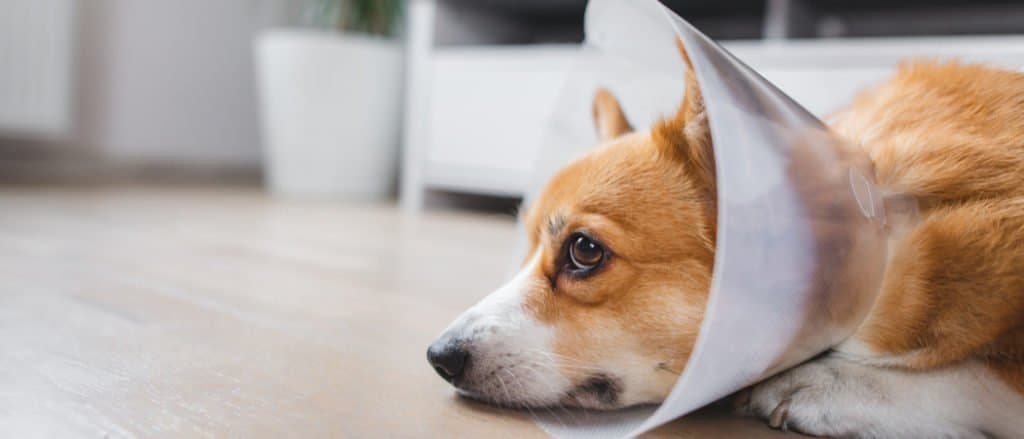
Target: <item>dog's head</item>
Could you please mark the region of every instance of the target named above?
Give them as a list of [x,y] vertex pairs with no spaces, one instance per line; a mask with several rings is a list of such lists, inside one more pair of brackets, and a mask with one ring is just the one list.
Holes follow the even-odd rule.
[[598,91],[594,104],[594,118],[603,145],[556,173],[524,218],[530,249],[520,272],[513,279],[460,316],[428,350],[428,359],[438,373],[466,395],[508,406],[539,406],[562,405],[604,409],[664,400],[685,364],[697,336],[711,280],[716,228],[714,166],[703,100],[691,71],[686,76],[687,85],[683,104],[675,117],[662,121],[648,131],[633,132],[616,99],[606,91]]

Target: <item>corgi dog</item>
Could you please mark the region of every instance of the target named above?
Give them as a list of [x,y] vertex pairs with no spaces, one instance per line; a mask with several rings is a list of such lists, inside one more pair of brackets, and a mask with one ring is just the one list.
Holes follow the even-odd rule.
[[[861,93],[850,106],[827,119],[832,129],[871,158],[881,188],[918,198],[921,218],[891,251],[880,290],[863,292],[877,297],[868,316],[851,337],[831,351],[740,392],[732,401],[738,412],[762,418],[771,426],[816,435],[851,437],[1014,437],[1024,436],[1024,74],[956,62],[912,62],[903,64],[887,82]],[[428,349],[428,360],[438,373],[466,396],[510,407],[568,406],[602,410],[663,401],[675,384],[695,343],[709,293],[716,243],[716,188],[715,161],[703,98],[692,70],[686,74],[686,92],[678,113],[644,131],[634,131],[613,95],[600,89],[594,98],[594,120],[602,144],[555,174],[523,217],[530,248],[518,275],[457,318]]]

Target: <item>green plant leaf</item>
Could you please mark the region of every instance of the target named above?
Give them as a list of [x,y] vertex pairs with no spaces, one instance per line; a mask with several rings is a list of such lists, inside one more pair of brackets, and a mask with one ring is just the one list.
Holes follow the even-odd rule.
[[307,21],[315,26],[333,28],[347,32],[357,32],[386,37],[392,37],[398,33],[405,0],[310,0],[307,10]]

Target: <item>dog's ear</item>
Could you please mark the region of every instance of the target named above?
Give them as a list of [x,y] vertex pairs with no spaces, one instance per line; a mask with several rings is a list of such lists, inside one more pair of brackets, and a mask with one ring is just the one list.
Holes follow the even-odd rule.
[[652,135],[660,151],[667,156],[682,163],[711,201],[715,197],[715,166],[710,133],[703,97],[698,86],[692,63],[681,41],[677,38],[676,45],[686,65],[685,88],[683,101],[676,115],[655,125]]
[[600,140],[605,141],[615,138],[632,131],[633,129],[627,119],[618,101],[610,92],[603,88],[599,88],[595,94],[593,104],[593,115],[595,124],[598,134]]

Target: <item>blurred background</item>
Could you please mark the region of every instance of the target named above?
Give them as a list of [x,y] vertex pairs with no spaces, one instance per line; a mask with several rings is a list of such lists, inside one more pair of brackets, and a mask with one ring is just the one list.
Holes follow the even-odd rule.
[[[232,182],[262,187],[282,196],[345,199],[391,199],[400,192],[407,207],[419,208],[435,194],[472,194],[503,199],[521,197],[550,112],[582,39],[583,0],[412,0],[351,1],[329,0],[178,0],[6,0],[0,10],[0,181],[18,183]],[[824,113],[848,99],[854,90],[878,80],[902,57],[953,56],[1017,66],[1024,65],[1024,52],[1013,35],[1024,34],[1024,4],[1015,1],[665,0],[667,4],[817,112]]]

